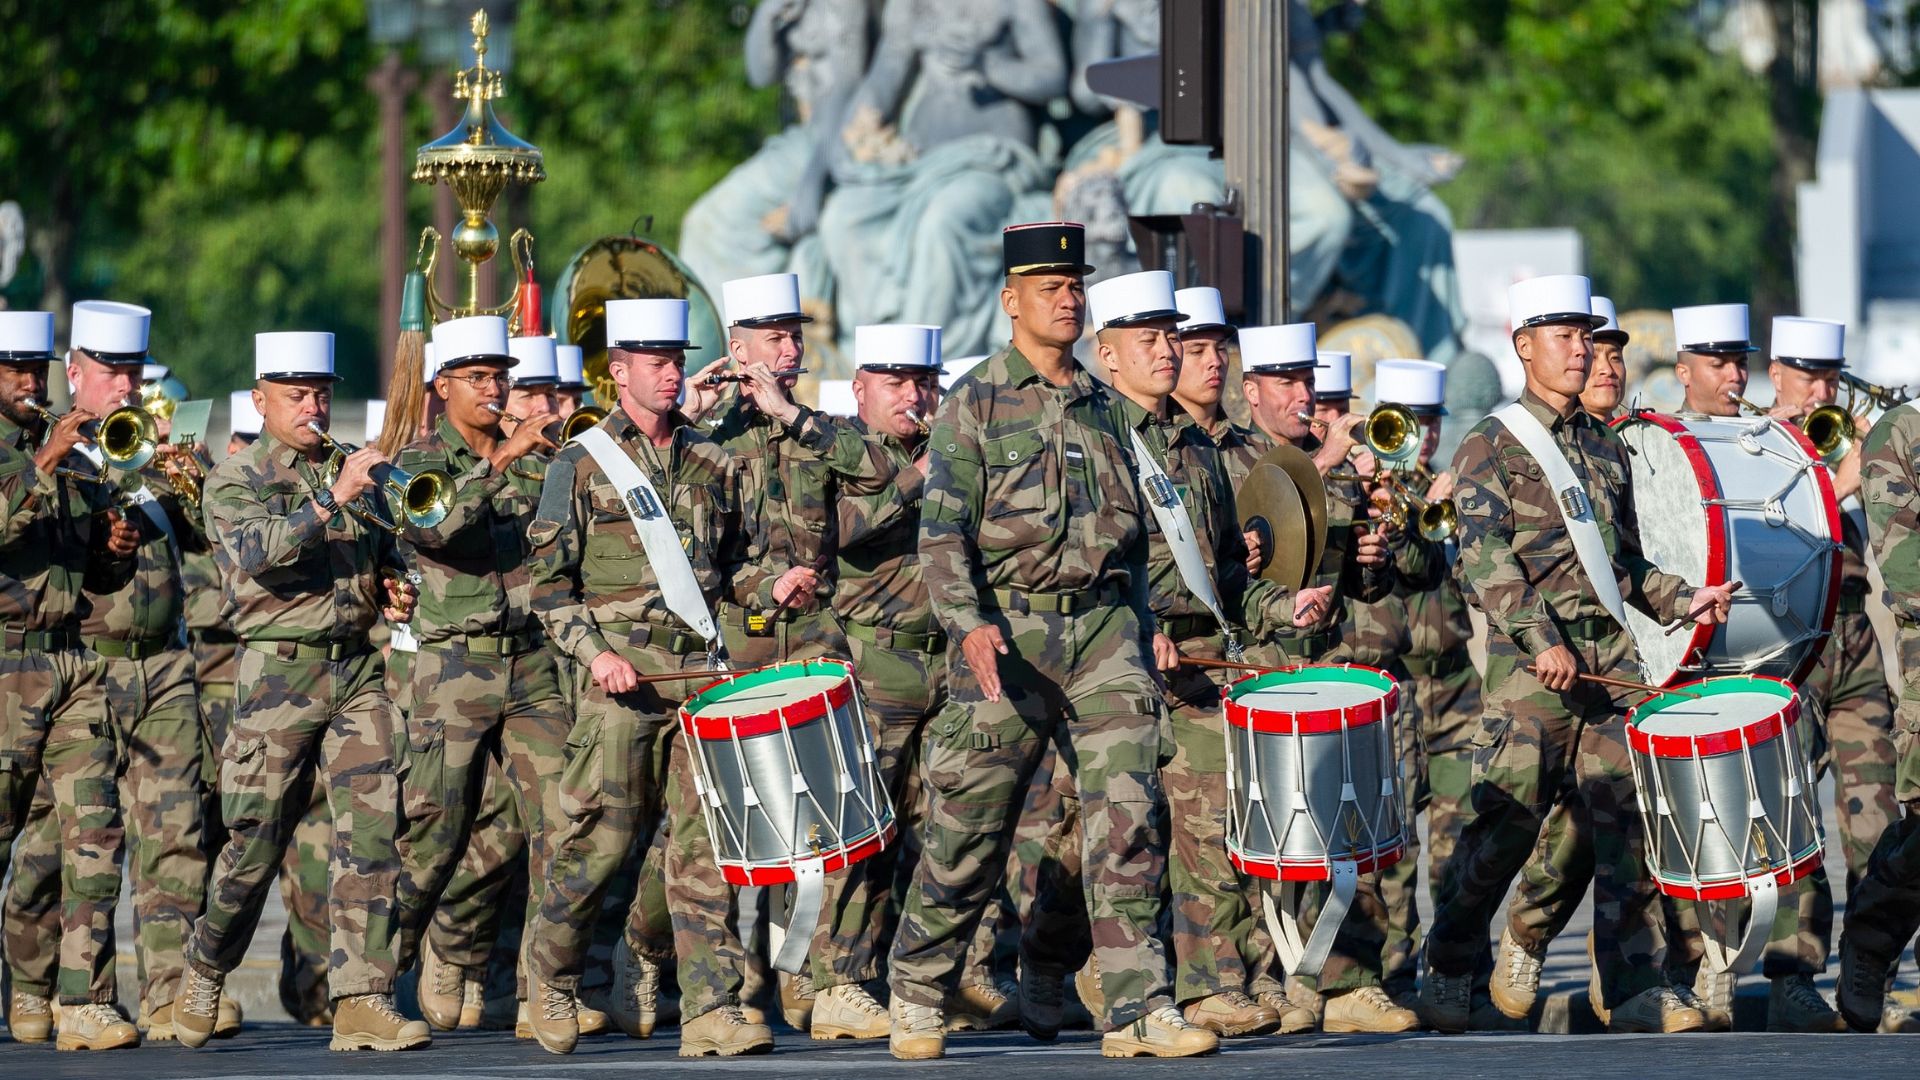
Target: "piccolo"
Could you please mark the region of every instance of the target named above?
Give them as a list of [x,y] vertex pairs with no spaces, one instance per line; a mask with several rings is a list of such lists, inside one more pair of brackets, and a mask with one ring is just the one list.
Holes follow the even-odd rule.
[[[751,375],[742,372],[715,373],[702,379],[702,385],[710,387],[721,385],[727,383],[743,383],[751,380]],[[809,369],[803,367],[790,370],[773,372],[775,377],[781,379],[792,378],[808,373]]]
[[906,415],[909,420],[914,424],[919,433],[923,436],[930,435],[930,426],[924,418],[916,412],[910,410]]

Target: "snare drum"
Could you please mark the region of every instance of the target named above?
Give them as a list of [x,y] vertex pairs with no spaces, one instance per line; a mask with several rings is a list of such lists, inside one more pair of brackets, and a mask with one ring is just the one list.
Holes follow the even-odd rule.
[[820,660],[785,664],[719,680],[695,693],[678,712],[714,854],[726,881],[739,886],[797,882],[789,943],[798,947],[798,956],[782,955],[797,966],[817,921],[821,878],[880,851],[894,838],[895,820],[889,796],[880,779],[863,703],[850,666],[842,661]]
[[1695,902],[1751,898],[1756,902],[1741,955],[1748,963],[1764,942],[1779,890],[1816,870],[1824,856],[1815,778],[1802,741],[1800,703],[1793,686],[1780,678],[1730,675],[1677,687],[1700,696],[1697,700],[1669,692],[1629,709],[1628,734],[1638,799],[1647,838],[1650,870],[1661,892]]
[[1647,682],[1664,686],[1686,679],[1728,674],[1762,674],[1800,682],[1815,663],[1831,629],[1838,600],[1841,562],[1839,513],[1830,475],[1798,428],[1765,418],[1678,417],[1640,412],[1612,422],[1632,452],[1629,457],[1641,550],[1654,565],[1699,587],[1742,581],[1725,625],[1701,624],[1667,637],[1662,626],[1629,605],[1626,614]]

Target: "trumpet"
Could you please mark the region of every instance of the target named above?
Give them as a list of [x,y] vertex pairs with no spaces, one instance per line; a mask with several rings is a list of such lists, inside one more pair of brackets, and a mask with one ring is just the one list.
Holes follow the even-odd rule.
[[[379,463],[370,472],[378,487],[397,500],[408,524],[416,528],[431,528],[445,519],[450,512],[453,498],[453,479],[445,470],[432,469],[413,474],[387,463]],[[334,453],[326,474],[328,478],[336,477],[344,458],[360,448],[339,442],[314,420],[307,425]],[[397,532],[398,525],[367,508],[346,505],[345,509],[369,523]]]
[[[1851,453],[1857,442],[1858,424],[1855,413],[1838,405],[1828,404],[1813,409],[1797,422],[1821,462],[1829,468],[1835,468]],[[1729,390],[1728,398],[1756,415],[1769,415],[1769,411]],[[1875,390],[1884,391],[1884,387],[1871,387]]]
[[1295,414],[1296,418],[1307,424],[1310,429],[1326,430],[1329,426],[1327,421],[1320,419],[1305,411],[1297,411]]
[[1453,500],[1430,501],[1418,494],[1398,472],[1387,472],[1386,479],[1392,490],[1392,500],[1387,510],[1387,518],[1397,528],[1403,528],[1411,522],[1424,540],[1437,543],[1452,537],[1458,528],[1458,514]]
[[1391,467],[1400,466],[1412,462],[1418,457],[1424,437],[1417,418],[1406,406],[1394,403],[1381,403],[1373,409],[1362,427],[1364,444],[1382,464]]
[[[549,441],[559,445],[570,441],[581,433],[598,424],[607,414],[606,410],[590,405],[582,405],[566,418],[552,421],[543,428],[543,433]],[[488,403],[485,407],[505,420],[511,420],[517,424],[525,423],[527,418],[507,412],[498,404]]]

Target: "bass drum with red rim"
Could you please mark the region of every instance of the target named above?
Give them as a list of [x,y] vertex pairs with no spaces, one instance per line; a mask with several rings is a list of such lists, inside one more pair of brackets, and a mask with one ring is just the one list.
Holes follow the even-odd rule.
[[1740,581],[1726,625],[1699,625],[1668,635],[1661,625],[1629,605],[1626,613],[1646,682],[1663,686],[1707,676],[1751,674],[1801,681],[1816,661],[1833,625],[1841,573],[1840,518],[1831,477],[1799,429],[1768,418],[1680,417],[1641,411],[1614,420],[1613,427],[1627,445],[1641,550],[1653,564],[1697,587]]

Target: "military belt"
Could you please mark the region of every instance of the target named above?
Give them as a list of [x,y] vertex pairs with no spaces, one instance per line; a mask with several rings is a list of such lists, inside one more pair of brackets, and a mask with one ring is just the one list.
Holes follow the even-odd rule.
[[78,648],[82,644],[78,632],[68,629],[40,630],[27,630],[15,627],[0,628],[0,647],[14,651],[43,652],[59,652]]
[[1173,641],[1178,642],[1196,639],[1205,639],[1215,637],[1221,633],[1221,628],[1217,619],[1209,615],[1168,616],[1158,620],[1159,631]]
[[1280,639],[1284,650],[1289,656],[1309,661],[1324,654],[1338,644],[1338,630],[1329,630],[1309,635],[1294,637],[1284,637]]
[[627,621],[614,621],[596,625],[602,634],[624,639],[624,644],[633,647],[655,647],[675,655],[706,651],[709,645],[702,637],[690,631],[662,625]]
[[239,640],[237,634],[226,628],[210,628],[191,631],[191,638],[197,643],[209,645],[237,645]]
[[1560,622],[1559,625],[1565,637],[1570,641],[1589,643],[1596,642],[1619,632],[1619,626],[1611,617],[1602,615]]
[[947,645],[947,635],[939,631],[923,634],[904,632],[881,626],[871,626],[849,621],[844,627],[848,636],[881,648],[932,654],[944,653]]
[[501,657],[515,656],[530,651],[538,644],[538,639],[530,632],[524,631],[516,634],[502,635],[468,634],[441,641],[421,643],[421,648],[439,651]]
[[157,636],[155,637],[118,639],[88,637],[82,639],[84,646],[101,656],[139,661],[161,654],[173,645],[173,638]]
[[1471,667],[1471,661],[1463,646],[1459,651],[1437,656],[1402,656],[1401,660],[1410,675],[1428,678],[1445,678]]
[[1122,602],[1122,592],[1119,586],[1110,583],[1086,592],[1064,593],[1029,592],[1005,589],[990,590],[994,606],[1020,614],[1043,613],[1070,615],[1118,605]]
[[322,660],[337,662],[354,657],[371,649],[368,639],[364,634],[354,638],[315,642],[261,640],[241,641],[242,647],[271,655],[282,661],[307,660]]
[[768,636],[772,634],[776,622],[791,623],[800,617],[800,613],[791,608],[780,609],[777,614],[773,612],[751,612],[733,605],[722,605],[720,618],[741,627],[748,636]]

